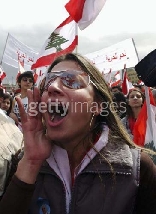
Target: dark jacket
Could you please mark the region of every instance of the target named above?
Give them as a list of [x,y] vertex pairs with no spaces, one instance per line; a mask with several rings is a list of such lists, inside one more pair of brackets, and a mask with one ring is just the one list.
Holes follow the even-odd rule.
[[[72,190],[72,196],[69,213],[72,214],[130,214],[152,214],[156,213],[156,170],[155,166],[151,160],[146,154],[142,153],[140,163],[140,150],[134,149],[130,149],[127,145],[120,143],[114,142],[112,143],[108,143],[106,147],[103,148],[101,152],[103,157],[98,154],[90,163],[76,178]],[[60,179],[47,163],[45,163],[39,174],[35,185],[26,184],[19,180],[14,176],[10,185],[0,204],[0,213],[11,214],[42,214],[46,213],[55,214],[66,214],[66,208],[65,187]],[[27,210],[29,206],[29,212]]]

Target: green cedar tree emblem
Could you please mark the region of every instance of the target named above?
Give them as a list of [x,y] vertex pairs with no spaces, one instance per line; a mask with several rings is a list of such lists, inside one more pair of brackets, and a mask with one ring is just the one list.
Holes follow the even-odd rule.
[[53,32],[48,39],[49,39],[49,41],[46,47],[45,46],[45,50],[49,49],[53,47],[56,48],[57,52],[61,51],[62,50],[61,45],[62,44],[70,40],[66,40],[63,36],[60,36],[60,34],[56,33]]

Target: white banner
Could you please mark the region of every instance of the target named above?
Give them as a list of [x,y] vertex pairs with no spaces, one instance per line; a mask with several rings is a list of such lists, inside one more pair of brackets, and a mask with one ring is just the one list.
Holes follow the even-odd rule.
[[88,59],[89,59],[95,64],[98,69],[104,73],[108,73],[110,70],[111,68],[111,71],[116,71],[124,68],[125,63],[126,64],[126,68],[133,67],[137,64],[139,60],[138,57],[134,43],[133,39],[131,38],[129,39],[128,39],[116,44],[98,51],[85,55]]
[[13,37],[12,35],[8,34],[8,35],[7,39],[6,44],[2,58],[2,62],[7,64],[13,67],[18,68],[18,59],[23,60],[24,60],[24,69],[27,70],[31,70],[31,66],[35,61],[37,57],[38,53],[31,48],[27,46]]

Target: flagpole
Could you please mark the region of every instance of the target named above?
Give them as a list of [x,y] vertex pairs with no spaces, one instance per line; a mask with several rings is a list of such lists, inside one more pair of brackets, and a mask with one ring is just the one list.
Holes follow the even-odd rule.
[[3,57],[6,47],[7,42],[9,35],[9,33],[8,33],[5,44],[3,51],[2,58],[0,64],[1,65],[2,65]]
[[135,50],[137,57],[138,57],[138,61],[140,61],[138,53],[136,47],[133,37],[132,40]]

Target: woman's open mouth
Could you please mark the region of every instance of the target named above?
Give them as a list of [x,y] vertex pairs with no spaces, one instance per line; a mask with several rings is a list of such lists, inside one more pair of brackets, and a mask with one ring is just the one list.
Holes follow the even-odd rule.
[[66,116],[67,116],[68,112],[68,110],[65,104],[59,103],[59,106],[56,102],[56,104],[50,105],[48,105],[49,120],[49,124],[53,126],[56,126],[61,124]]

